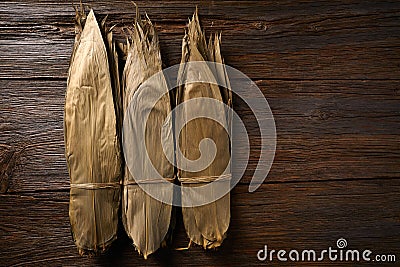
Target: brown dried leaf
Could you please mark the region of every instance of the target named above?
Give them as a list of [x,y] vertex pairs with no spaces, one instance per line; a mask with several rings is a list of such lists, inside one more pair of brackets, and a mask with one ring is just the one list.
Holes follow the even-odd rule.
[[[204,170],[197,172],[192,172],[180,170],[178,174],[178,178],[182,183],[183,186],[199,186],[202,182],[200,177],[214,177],[223,174],[229,163],[230,157],[229,135],[221,126],[208,119],[200,118],[191,121],[184,126],[180,134],[179,141],[179,147],[184,157],[193,160],[201,156],[198,147],[200,141],[206,138],[210,138],[215,142],[217,149],[217,154],[213,162]],[[226,232],[229,226],[230,216],[230,196],[227,194],[213,203],[197,207],[187,207],[182,209],[184,224],[190,240],[202,246],[206,249],[214,248],[220,246],[226,236]],[[208,46],[206,45],[205,34],[201,29],[196,8],[196,11],[188,25],[188,32],[183,39],[181,66],[178,77],[183,81],[190,75],[196,75],[198,70],[184,63],[192,61],[213,61],[219,63],[223,63],[222,57],[220,51],[220,36],[216,35],[213,42],[211,38]],[[199,97],[205,97],[217,99],[229,105],[231,104],[231,94],[229,90],[220,87],[214,84],[196,83],[190,83],[179,87],[177,93],[177,103],[178,105],[188,100]],[[212,70],[215,75],[215,80],[225,80],[226,84],[229,84],[225,69],[216,65]],[[192,182],[188,184],[184,182],[187,178],[191,178]],[[227,121],[227,125],[230,125],[229,114],[226,114]],[[182,198],[190,199],[191,196],[182,196]],[[214,112],[222,112],[219,109]],[[226,186],[230,186],[227,182]]]
[[[64,122],[66,157],[71,184],[69,213],[73,238],[81,254],[94,254],[106,250],[117,236],[118,214],[120,199],[121,160],[119,135],[117,123],[118,115],[118,103],[114,105],[114,97],[118,99],[119,84],[118,70],[115,66],[116,59],[115,54],[111,53],[113,60],[109,61],[107,50],[102,33],[92,9],[88,16],[81,10],[76,17],[78,30],[70,65],[67,87]],[[112,36],[108,36],[108,44],[113,46]]]
[[[125,171],[122,208],[122,217],[126,232],[133,242],[138,252],[146,258],[150,254],[156,251],[164,240],[170,225],[172,206],[153,199],[137,185],[127,167]],[[139,86],[155,73],[161,71],[162,65],[157,34],[151,22],[147,17],[144,21],[140,21],[140,16],[137,11],[137,17],[131,33],[132,44],[130,44],[123,76],[124,100],[124,111],[126,111],[129,103],[136,97]],[[152,94],[150,89],[140,94],[140,101],[136,101],[135,112],[132,121],[137,122],[135,126],[139,132],[143,130],[142,126],[146,124],[145,142],[147,151],[141,151],[138,156],[139,160],[135,164],[142,165],[142,156],[147,152],[153,165],[162,177],[173,179],[174,175],[174,168],[164,155],[161,143],[161,131],[164,121],[171,110],[168,92],[161,98],[154,107],[149,107],[146,94]],[[137,166],[142,171],[140,179],[151,180],[155,177],[148,176],[147,166]],[[147,122],[143,122],[143,113],[147,109],[152,109]],[[163,90],[167,92],[165,80],[160,83],[158,88],[149,88],[155,90]],[[133,134],[129,137],[134,147],[136,142],[144,142]],[[173,192],[168,192],[160,187],[160,193],[172,196]],[[173,142],[171,142],[167,148],[173,150]]]

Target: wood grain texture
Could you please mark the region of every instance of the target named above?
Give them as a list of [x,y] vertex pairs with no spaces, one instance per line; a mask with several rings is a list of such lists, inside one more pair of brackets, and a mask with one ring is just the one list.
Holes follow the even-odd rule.
[[[147,12],[156,25],[160,33],[160,44],[164,63],[168,65],[179,63],[181,50],[181,40],[184,33],[184,26],[198,3],[203,25],[206,31],[223,31],[222,47],[226,63],[244,71],[251,78],[322,79],[399,79],[400,48],[394,44],[399,40],[400,7],[397,1],[384,1],[363,3],[355,1],[341,4],[329,1],[292,3],[283,1],[277,4],[260,1],[237,1],[232,2],[216,1],[193,2],[183,1],[145,3],[138,1],[138,5]],[[0,78],[22,77],[27,78],[66,78],[69,57],[73,42],[73,11],[70,1],[46,1],[40,2],[25,0],[17,3],[4,1],[0,4],[0,15],[2,19],[0,31]],[[134,9],[129,1],[113,1],[112,6],[106,1],[87,1],[98,12],[100,17],[109,14],[109,24],[117,23],[120,29],[133,21]]]
[[[400,177],[400,142],[398,137],[400,133],[399,98],[392,89],[400,85],[399,81],[352,81],[351,86],[347,82],[329,81],[292,82],[288,81],[260,81],[256,81],[268,101],[275,117],[277,130],[277,149],[274,163],[267,181],[292,181],[344,179],[371,179],[383,177]],[[3,89],[0,93],[0,106],[1,120],[0,153],[7,170],[8,192],[32,192],[37,191],[66,189],[70,186],[64,155],[63,118],[65,81],[43,81],[5,80]],[[242,118],[248,130],[251,142],[249,169],[242,181],[247,184],[251,179],[252,171],[257,166],[260,149],[260,137],[256,122],[247,106],[238,99],[235,108]],[[372,112],[365,112],[366,106]],[[19,165],[13,164],[19,159]],[[18,94],[13,90],[18,87]]]
[[[139,257],[120,226],[119,238],[106,255],[91,259],[79,257],[71,237],[68,214],[69,180],[64,156],[63,117],[67,71],[74,39],[72,1],[23,0],[0,2],[0,265],[152,265],[231,266],[258,265],[256,254],[266,244],[272,249],[323,249],[334,245],[338,238],[345,237],[351,249],[370,249],[377,253],[396,254],[399,262],[400,222],[399,193],[400,181],[400,3],[396,1],[297,1],[167,1],[137,1],[142,11],[146,11],[158,30],[163,61],[167,67],[179,62],[184,28],[197,3],[202,24],[207,33],[222,30],[222,50],[226,63],[242,71],[256,82],[268,101],[274,115],[277,129],[277,150],[273,166],[265,183],[254,193],[248,193],[247,189],[260,155],[260,136],[254,117],[245,103],[238,98],[234,99],[235,109],[243,120],[249,132],[251,147],[249,165],[243,178],[232,194],[232,219],[227,239],[218,251],[203,252],[198,246],[187,251],[163,249],[145,261]],[[117,23],[116,38],[123,39],[122,29],[134,19],[134,11],[130,1],[103,1],[88,1],[101,17],[109,13],[109,25]],[[172,248],[188,245],[181,219],[179,215]],[[321,264],[304,263],[315,267]],[[343,263],[333,262],[337,267]]]
[[[120,232],[117,241],[108,253],[102,256],[93,258],[80,257],[71,239],[68,217],[68,193],[45,199],[34,197],[9,196],[3,195],[0,202],[0,214],[3,222],[1,226],[4,233],[1,237],[2,249],[0,261],[14,266],[29,265],[121,265],[133,266],[146,264],[150,266],[199,265],[238,266],[244,264],[254,266],[259,264],[256,253],[266,245],[275,249],[310,249],[321,250],[335,245],[337,239],[341,237],[346,238],[351,249],[363,249],[370,248],[376,253],[400,253],[398,242],[400,235],[400,225],[398,207],[392,204],[400,201],[400,181],[387,179],[378,181],[355,181],[339,184],[335,182],[315,182],[288,184],[272,184],[264,185],[254,193],[248,193],[246,185],[240,185],[232,191],[232,217],[227,239],[219,250],[204,252],[199,246],[187,251],[176,251],[172,249],[163,249],[151,255],[146,262],[135,252],[124,232]],[[174,237],[172,248],[185,247],[188,241],[180,223]],[[10,213],[10,205],[14,209]]]

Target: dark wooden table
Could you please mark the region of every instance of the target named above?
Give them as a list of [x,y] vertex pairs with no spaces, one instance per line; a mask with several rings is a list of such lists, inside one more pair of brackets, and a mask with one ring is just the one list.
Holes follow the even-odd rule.
[[[179,213],[174,245],[171,249],[162,249],[145,261],[136,252],[121,228],[118,239],[107,254],[92,258],[80,257],[71,238],[68,214],[69,180],[64,157],[63,130],[63,111],[67,72],[74,39],[73,20],[74,12],[70,1],[21,1],[1,1],[0,6],[0,265],[166,265],[255,265],[269,263],[257,261],[257,252],[266,245],[271,249],[321,250],[336,246],[336,239],[345,238],[349,249],[371,249],[374,254],[395,254],[400,261],[400,1],[301,1],[264,1],[201,1],[197,3],[202,23],[207,32],[223,31],[222,50],[226,63],[242,71],[257,83],[271,106],[277,126],[277,148],[275,160],[267,180],[255,193],[248,193],[248,185],[260,154],[260,142],[255,120],[239,100],[235,108],[249,127],[252,149],[248,170],[238,186],[232,192],[232,217],[228,237],[219,250],[205,252],[199,246],[183,252],[172,248],[188,245]],[[188,17],[194,12],[196,3],[189,1],[137,2],[155,23],[159,32],[163,61],[167,67],[180,62],[181,40]],[[89,1],[100,17],[109,14],[109,24],[118,23],[117,31],[134,19],[134,9],[129,1]],[[283,264],[275,258],[271,265]],[[344,263],[326,261],[334,266]],[[318,266],[322,263],[305,263]]]

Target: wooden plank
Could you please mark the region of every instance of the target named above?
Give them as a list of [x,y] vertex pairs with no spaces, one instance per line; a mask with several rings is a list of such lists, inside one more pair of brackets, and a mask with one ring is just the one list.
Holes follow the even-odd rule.
[[[311,81],[307,82],[281,81],[256,81],[269,103],[274,114],[277,128],[277,148],[275,160],[266,182],[365,179],[388,177],[400,177],[400,122],[399,109],[400,99],[397,93],[400,81]],[[65,81],[57,81],[3,80],[0,95],[0,165],[2,170],[0,174],[2,192],[31,192],[47,190],[68,190],[69,180],[64,156],[63,119]],[[245,104],[237,99],[235,109],[242,118],[248,129],[251,147],[248,170],[241,181],[248,184],[257,165],[260,151],[260,137],[256,122]]]
[[[350,249],[371,249],[374,253],[395,254],[399,260],[400,223],[399,219],[400,155],[400,93],[400,30],[400,1],[347,1],[339,4],[331,1],[278,1],[136,1],[143,11],[147,12],[159,31],[163,60],[167,67],[180,61],[181,41],[187,21],[198,4],[202,23],[207,32],[223,31],[223,53],[228,64],[239,69],[256,81],[268,101],[275,116],[278,138],[276,157],[267,181],[254,193],[246,192],[260,152],[260,135],[251,112],[243,102],[236,98],[234,107],[248,127],[251,145],[249,167],[241,182],[232,192],[232,221],[227,240],[217,252],[205,252],[197,246],[185,252],[172,249],[187,246],[187,239],[179,212],[172,248],[161,250],[145,261],[137,255],[120,225],[119,239],[106,255],[93,258],[79,257],[71,238],[68,215],[69,181],[64,156],[63,129],[63,112],[66,77],[74,37],[73,20],[74,13],[69,0],[23,0],[0,2],[0,145],[0,265],[103,265],[174,265],[229,266],[271,264],[257,261],[256,253],[266,245],[271,249],[326,249],[330,246],[335,248],[338,237],[346,238]],[[108,12],[110,25],[117,23],[117,38],[123,39],[122,30],[134,19],[134,10],[128,0],[111,1],[88,1],[102,18]],[[293,262],[278,265],[294,266]],[[319,262],[304,265],[320,266]]]
[[[400,194],[400,180],[385,179],[378,181],[355,181],[342,183],[330,182],[321,183],[317,182],[263,185],[256,193],[248,193],[245,185],[236,186],[232,194],[232,217],[228,237],[218,251],[203,252],[198,246],[186,251],[176,251],[172,249],[164,249],[151,256],[146,262],[137,254],[121,228],[118,239],[107,254],[99,257],[89,258],[79,256],[71,239],[68,217],[68,194],[54,195],[50,198],[42,198],[44,194],[37,193],[29,197],[6,195],[0,195],[0,228],[2,232],[0,236],[2,247],[0,255],[0,262],[15,266],[60,265],[76,266],[99,265],[133,266],[145,264],[151,266],[159,265],[210,266],[220,265],[238,266],[244,264],[254,266],[261,263],[257,259],[257,252],[266,245],[271,249],[295,249],[299,250],[310,249],[320,251],[329,247],[336,248],[336,240],[342,237],[348,241],[348,249],[371,249],[375,255],[379,253],[399,255],[398,241],[400,237],[399,208]],[[182,222],[178,215],[177,227],[174,236],[173,248],[186,246],[188,241],[184,232]],[[293,266],[293,262],[288,262],[286,266]],[[321,266],[319,262],[309,265]],[[275,256],[274,263],[279,263]]]
[[[303,2],[299,3],[283,2],[277,4],[253,1],[245,2],[217,1],[202,1],[199,5],[204,28],[208,31],[223,31],[223,53],[228,64],[241,70],[254,79],[266,78],[283,79],[398,79],[400,72],[400,54],[398,26],[400,22],[400,3],[396,1],[384,1],[365,3],[350,2],[343,5],[334,5],[329,0],[316,4]],[[70,1],[47,1],[39,2],[27,0],[16,3],[7,1],[0,3],[0,78],[65,78],[73,42],[73,11]],[[196,3],[182,1],[165,4],[161,2],[148,3],[137,2],[155,22],[159,31],[162,54],[166,65],[172,65],[180,62],[181,41],[187,19],[193,12]],[[99,16],[110,13],[110,24],[119,23],[117,27],[118,37],[122,38],[122,28],[128,25],[134,17],[134,11],[129,1],[116,1],[110,4],[106,1],[88,2],[99,12]]]

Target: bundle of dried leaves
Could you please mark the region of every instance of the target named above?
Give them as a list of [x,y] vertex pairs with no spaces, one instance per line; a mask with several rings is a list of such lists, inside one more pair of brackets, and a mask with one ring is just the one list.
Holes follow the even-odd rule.
[[118,212],[120,202],[121,160],[120,137],[118,121],[121,107],[118,69],[117,65],[118,59],[111,31],[106,31],[104,21],[99,25],[92,9],[87,16],[81,6],[81,10],[76,10],[76,37],[69,70],[66,97],[64,123],[66,156],[71,185],[70,194],[70,206],[69,213],[73,238],[81,254],[96,254],[107,249],[117,236]]
[[[181,67],[178,76],[183,85],[178,88],[177,95],[177,104],[200,97],[212,98],[231,106],[231,92],[224,87],[220,87],[215,84],[203,83],[185,83],[186,77],[197,77],[199,72],[195,65],[186,64],[189,62],[204,61],[223,63],[220,51],[220,35],[211,36],[207,46],[204,32],[201,30],[197,10],[189,22],[187,34],[183,37]],[[197,172],[179,171],[178,178],[183,186],[197,186],[215,181],[220,176],[224,174],[225,170],[229,170],[230,150],[229,135],[225,129],[210,119],[198,118],[186,124],[180,133],[179,146],[184,157],[193,160],[201,156],[198,146],[201,140],[208,138],[212,139],[216,145],[217,153],[215,159],[206,169]],[[230,196],[227,194],[221,198],[209,204],[197,207],[187,207],[182,209],[183,218],[186,230],[190,240],[208,249],[220,246],[226,235],[230,220]],[[229,83],[225,68],[217,64],[210,64],[208,74],[214,76],[213,79],[221,84],[229,85]],[[229,130],[230,116],[221,106],[216,105],[207,113],[225,114],[226,124]],[[230,177],[228,173],[225,180],[215,186],[230,186]],[[188,106],[199,111],[204,107],[195,103]],[[183,195],[181,199],[186,199],[190,202],[192,195]]]
[[[133,242],[138,252],[146,258],[150,254],[156,251],[164,240],[170,226],[172,206],[161,202],[151,197],[137,184],[139,180],[143,183],[147,183],[151,186],[158,186],[161,194],[166,194],[172,197],[173,192],[154,183],[154,177],[151,171],[153,165],[159,174],[165,179],[173,181],[174,177],[174,167],[165,157],[161,142],[161,129],[166,126],[165,120],[171,111],[170,100],[164,76],[160,77],[159,82],[140,87],[140,92],[138,92],[140,86],[153,75],[162,70],[162,64],[159,46],[158,37],[153,25],[148,17],[142,21],[137,9],[136,19],[130,34],[131,40],[123,75],[124,101],[124,109],[127,110],[127,105],[134,105],[130,114],[133,129],[129,134],[128,149],[138,149],[140,143],[144,141],[146,146],[146,151],[135,151],[134,156],[135,174],[140,177],[133,178],[127,167],[125,171],[122,206],[122,216],[126,232]],[[157,92],[163,95],[153,108],[150,100]],[[166,146],[169,153],[173,153],[173,139]],[[147,122],[144,114],[147,110],[151,110]],[[137,133],[145,129],[144,140]],[[151,162],[144,160],[147,152]],[[169,120],[169,125],[172,132],[172,125]]]
[[[152,164],[161,176],[172,182],[176,176],[174,166],[169,162],[164,153],[174,154],[174,139],[162,140],[161,132],[163,128],[171,131],[172,137],[171,105],[165,80],[162,75],[156,84],[147,85],[149,90],[143,90],[142,85],[154,74],[162,70],[162,64],[157,33],[149,18],[142,20],[137,9],[136,19],[130,31],[130,40],[126,46],[115,43],[111,30],[106,29],[105,20],[99,25],[92,9],[87,17],[81,5],[81,10],[76,10],[76,37],[68,77],[65,110],[65,140],[67,164],[71,182],[70,201],[70,218],[73,238],[81,254],[94,254],[106,250],[117,236],[118,214],[121,192],[121,183],[123,184],[122,201],[122,220],[126,231],[139,253],[145,257],[154,252],[163,244],[171,223],[172,207],[149,196],[138,184],[138,179],[145,183],[152,183],[154,178],[143,155],[147,152]],[[230,153],[229,136],[226,130],[203,118],[191,121],[185,125],[177,141],[178,147],[187,159],[195,159],[199,157],[198,143],[205,138],[213,139],[217,147],[217,156],[210,166],[200,172],[178,171],[178,178],[183,186],[195,186],[212,182],[229,167]],[[216,201],[203,206],[186,208],[182,210],[185,227],[190,240],[206,248],[214,248],[220,246],[226,235],[230,219],[230,196],[228,194]],[[197,8],[183,40],[182,55],[182,64],[177,78],[184,82],[189,75],[196,75],[197,70],[185,64],[192,61],[210,61],[223,64],[220,48],[221,35],[214,35],[206,45],[204,32],[200,29]],[[177,89],[176,105],[198,97],[210,97],[231,106],[232,98],[229,90],[213,84],[194,84],[185,82]],[[135,159],[137,168],[135,180],[127,167],[123,167],[120,144],[123,121],[122,115],[132,103],[134,112],[130,114],[133,127],[128,146],[134,149],[141,142],[145,141],[146,151],[137,151]],[[229,86],[229,82],[224,67],[216,65],[209,70],[215,75],[215,79]],[[122,86],[120,82],[118,47],[125,49],[126,63],[124,68]],[[160,93],[164,94],[157,102],[155,106],[150,106],[146,99],[150,99],[153,93]],[[214,112],[226,114],[226,124],[230,126],[230,115],[216,106]],[[173,197],[173,193],[160,186],[161,194]],[[134,133],[145,129],[144,140]],[[151,109],[148,120],[144,121],[144,112]],[[229,186],[229,178],[224,182]],[[188,200],[192,196],[182,196]]]

